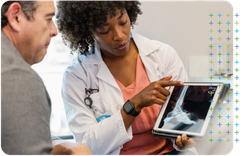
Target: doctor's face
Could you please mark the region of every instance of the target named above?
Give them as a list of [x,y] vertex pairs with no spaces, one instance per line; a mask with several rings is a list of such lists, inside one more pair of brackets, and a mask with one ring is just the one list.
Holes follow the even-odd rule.
[[93,36],[100,47],[102,51],[102,55],[105,56],[110,57],[114,57],[123,56],[128,52],[130,43],[130,26],[131,26],[129,17],[126,10],[124,9],[121,13],[121,10],[117,9],[116,12],[116,16],[113,16],[111,19],[109,15],[107,17],[107,21],[104,25],[103,29],[98,28],[93,32]]

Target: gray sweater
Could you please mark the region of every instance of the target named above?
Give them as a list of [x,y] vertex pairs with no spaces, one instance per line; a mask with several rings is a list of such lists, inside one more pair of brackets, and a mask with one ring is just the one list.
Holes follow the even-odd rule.
[[49,122],[50,124],[51,102],[45,87],[41,79],[36,72],[32,69],[30,65],[25,62],[15,47],[12,43],[2,31],[1,34],[1,142],[2,150],[7,154],[12,154],[17,155],[22,154],[26,155],[27,154],[51,154],[52,147]]

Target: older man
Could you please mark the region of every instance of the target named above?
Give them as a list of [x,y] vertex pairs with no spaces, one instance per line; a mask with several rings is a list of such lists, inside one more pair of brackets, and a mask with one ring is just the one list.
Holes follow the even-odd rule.
[[46,89],[40,77],[32,70],[31,65],[42,61],[47,51],[51,38],[57,35],[57,29],[52,20],[52,18],[55,14],[55,9],[53,1],[17,1],[19,2],[8,1],[3,4],[1,12],[1,31],[1,54],[1,84],[2,88],[1,93],[1,140],[2,150],[7,154],[52,154],[78,154],[91,154],[90,150],[83,144],[66,142],[59,140],[51,141],[50,129],[49,125],[51,109],[51,102]]

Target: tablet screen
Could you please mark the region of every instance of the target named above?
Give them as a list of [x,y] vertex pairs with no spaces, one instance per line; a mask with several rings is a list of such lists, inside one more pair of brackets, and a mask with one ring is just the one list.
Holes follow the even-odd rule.
[[207,116],[207,114],[213,98],[216,93],[217,86],[190,86],[184,85],[186,86],[175,86],[172,93],[167,106],[164,114],[163,115],[162,119],[158,127],[159,128],[167,130],[178,130],[183,131],[194,132],[198,133],[201,132],[204,122]]

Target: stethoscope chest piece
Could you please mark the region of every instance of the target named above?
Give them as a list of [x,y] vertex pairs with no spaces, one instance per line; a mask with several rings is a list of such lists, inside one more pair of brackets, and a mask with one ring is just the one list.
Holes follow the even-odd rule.
[[84,102],[88,107],[92,108],[92,104],[93,102],[91,98],[90,97],[86,97],[85,99],[84,97]]

